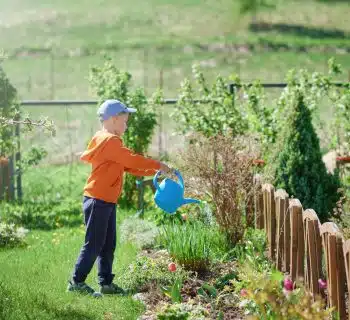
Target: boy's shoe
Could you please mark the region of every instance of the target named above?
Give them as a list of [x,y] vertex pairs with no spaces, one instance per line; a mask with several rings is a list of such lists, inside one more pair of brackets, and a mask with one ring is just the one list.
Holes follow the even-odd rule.
[[87,295],[90,295],[97,298],[100,297],[102,297],[102,294],[96,291],[85,283],[86,282],[76,283],[72,281],[69,281],[68,288],[67,286],[67,291],[72,292],[76,292]]
[[113,283],[112,283],[108,285],[102,285],[100,291],[103,294],[113,294],[126,295],[127,293],[124,289],[120,287]]

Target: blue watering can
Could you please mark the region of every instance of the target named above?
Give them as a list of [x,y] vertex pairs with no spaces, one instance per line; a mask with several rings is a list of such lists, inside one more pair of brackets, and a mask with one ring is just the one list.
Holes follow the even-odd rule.
[[178,208],[183,205],[193,203],[200,203],[200,201],[195,199],[188,198],[184,199],[184,182],[182,177],[179,171],[174,171],[179,180],[179,183],[169,178],[165,178],[159,185],[158,182],[158,178],[162,171],[158,171],[154,177],[153,180],[154,187],[156,188],[156,192],[154,198],[155,204],[167,213],[171,214],[175,213]]

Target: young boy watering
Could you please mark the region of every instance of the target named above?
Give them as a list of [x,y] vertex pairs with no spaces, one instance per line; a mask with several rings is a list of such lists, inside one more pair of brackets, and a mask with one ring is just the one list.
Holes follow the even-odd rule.
[[[166,164],[134,153],[124,146],[121,138],[126,130],[129,114],[136,112],[136,109],[128,108],[118,100],[106,100],[100,107],[98,112],[102,125],[102,129],[96,133],[90,142],[86,150],[81,156],[81,160],[91,164],[92,170],[84,188],[83,207],[86,229],[85,242],[81,249],[70,281],[67,290],[90,294],[96,296],[103,294],[123,294],[124,290],[113,283],[114,274],[112,272],[112,268],[116,243],[116,205],[122,190],[124,172],[139,176],[150,176],[155,174],[158,169],[166,173],[172,171]],[[97,259],[98,281],[100,288],[100,294],[85,283],[86,279]]]

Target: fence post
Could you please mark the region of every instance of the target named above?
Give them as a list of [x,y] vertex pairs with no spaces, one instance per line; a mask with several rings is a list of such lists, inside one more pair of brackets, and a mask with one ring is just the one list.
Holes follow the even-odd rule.
[[[343,250],[345,263],[346,279],[348,291],[348,306],[350,302],[350,239],[349,239],[347,240],[346,240],[343,246]],[[348,311],[348,319],[350,319],[350,311]]]
[[254,200],[255,228],[258,229],[263,229],[264,227],[263,212],[263,203],[262,182],[261,177],[259,174],[255,174],[253,183],[254,187]]
[[328,301],[328,305],[335,308],[339,315],[339,319],[344,319],[346,314],[345,299],[345,269],[343,245],[343,237],[338,228],[337,225],[331,222],[327,222],[322,225],[320,230],[321,232],[323,245],[325,253],[327,276]]
[[0,200],[8,200],[9,196],[10,172],[9,167],[9,159],[4,157],[0,157]]
[[[17,172],[16,179],[17,200],[21,202],[23,193],[22,190],[22,169],[20,164],[21,160],[21,153],[20,134],[20,124],[18,123],[17,122],[15,130],[15,134],[17,141],[17,148],[15,156],[16,168],[16,174]],[[17,120],[21,120],[20,119],[19,115]]]
[[305,282],[306,288],[310,291],[314,298],[320,293],[318,281],[321,277],[322,269],[322,241],[320,233],[320,224],[319,220],[315,211],[311,209],[306,209],[303,214],[304,232],[304,237],[306,248],[306,254],[305,277]]
[[[286,217],[289,221],[289,216],[290,215],[286,214],[288,207],[289,200],[288,199],[288,195],[286,191],[282,189],[278,189],[275,194],[275,199],[277,226],[277,242],[276,259],[276,263],[277,267],[281,272],[285,267],[284,261],[285,255],[285,227],[286,227],[285,223]],[[289,228],[289,223],[288,226]]]
[[9,201],[13,201],[15,198],[15,189],[14,182],[15,184],[14,173],[15,169],[14,168],[15,166],[14,161],[14,157],[12,156],[9,157],[8,168],[9,183],[8,186],[8,199]]
[[276,220],[274,194],[274,187],[270,184],[263,184],[262,188],[264,199],[264,212],[265,230],[267,234],[268,242],[268,255],[274,262],[275,260],[276,238]]
[[291,277],[293,281],[299,280],[304,277],[304,235],[303,228],[302,205],[298,199],[290,199],[291,225],[291,250],[290,255],[291,253],[290,264],[290,271]]

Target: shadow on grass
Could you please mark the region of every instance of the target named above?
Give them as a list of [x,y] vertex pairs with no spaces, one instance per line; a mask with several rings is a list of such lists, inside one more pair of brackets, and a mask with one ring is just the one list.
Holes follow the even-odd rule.
[[281,23],[275,23],[277,24],[262,22],[257,23],[251,23],[249,27],[250,31],[255,32],[271,32],[276,31],[280,33],[289,34],[299,36],[305,36],[316,39],[323,39],[327,38],[338,39],[350,39],[350,33],[348,33],[338,29],[326,29],[314,27],[309,27],[301,25],[297,25]]
[[[54,319],[59,319],[66,320],[64,319],[85,320],[91,320],[95,319],[95,316],[92,316],[88,311],[76,310],[71,307],[72,306],[67,305],[63,307],[59,308],[56,306],[49,303],[48,299],[45,296],[40,298],[34,298],[35,305],[41,310],[45,310],[48,314],[52,315],[53,320]],[[32,319],[34,320],[34,318],[30,318]]]

